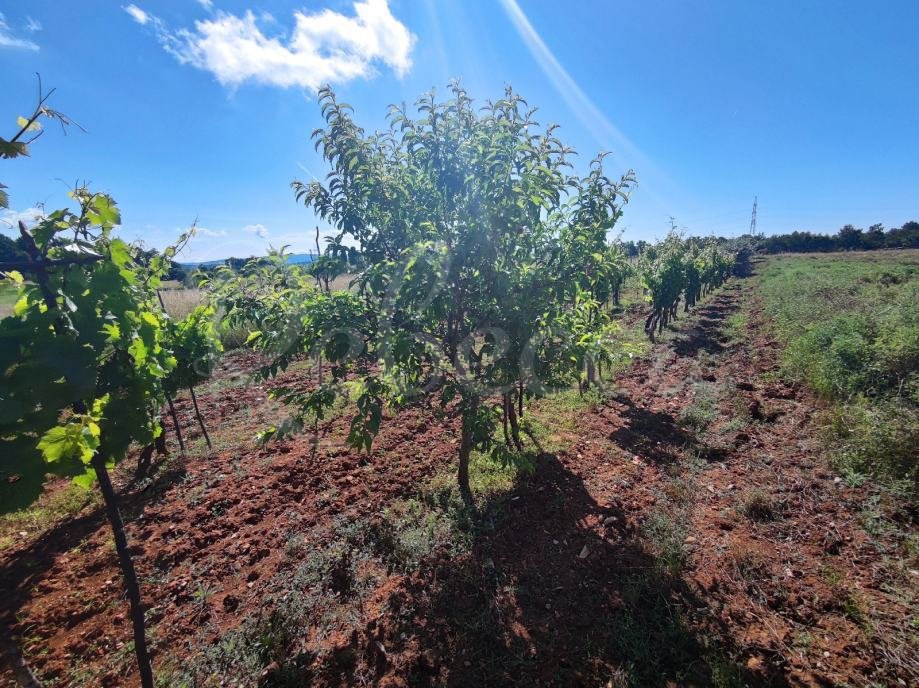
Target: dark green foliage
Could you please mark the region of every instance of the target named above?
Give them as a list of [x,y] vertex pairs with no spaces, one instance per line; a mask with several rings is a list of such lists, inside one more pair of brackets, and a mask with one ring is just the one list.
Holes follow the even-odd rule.
[[817,234],[806,231],[798,231],[758,238],[758,249],[765,253],[800,253],[888,249],[919,248],[919,222],[911,221],[905,223],[899,228],[884,229],[880,224],[873,225],[866,231],[847,225],[834,235]]

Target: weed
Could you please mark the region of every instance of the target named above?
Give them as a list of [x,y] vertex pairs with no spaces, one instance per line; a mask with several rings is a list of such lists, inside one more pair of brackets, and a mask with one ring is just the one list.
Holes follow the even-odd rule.
[[699,434],[703,433],[707,428],[717,417],[717,410],[714,399],[713,386],[709,383],[697,383],[693,389],[693,401],[679,411],[678,420],[680,425]]
[[679,574],[685,564],[687,553],[685,542],[688,531],[688,524],[684,518],[674,516],[671,511],[661,508],[656,508],[643,523],[641,530],[642,536],[653,553],[656,565],[662,572],[675,576]]
[[777,514],[775,504],[768,494],[760,490],[753,490],[745,493],[742,498],[740,504],[740,512],[752,520],[763,522],[774,520]]

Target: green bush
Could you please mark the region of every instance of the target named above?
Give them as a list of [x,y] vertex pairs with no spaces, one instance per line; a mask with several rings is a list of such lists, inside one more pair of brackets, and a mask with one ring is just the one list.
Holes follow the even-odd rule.
[[862,397],[837,407],[832,411],[830,427],[836,445],[835,464],[844,472],[851,474],[882,474],[898,478],[914,483],[919,483],[919,464],[916,459],[916,449],[919,445],[919,411],[914,404],[901,399],[892,399],[879,402]]

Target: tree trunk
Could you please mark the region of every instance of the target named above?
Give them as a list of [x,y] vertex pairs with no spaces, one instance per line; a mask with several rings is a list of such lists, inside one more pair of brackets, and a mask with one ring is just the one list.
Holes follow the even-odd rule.
[[518,381],[518,395],[517,399],[518,409],[518,417],[523,419],[524,413],[524,385],[522,377]]
[[509,393],[505,392],[502,396],[502,426],[504,439],[507,449],[511,449],[511,442],[508,427],[508,419],[509,413],[508,409],[511,402],[510,401]]
[[91,461],[96,474],[105,503],[106,513],[112,529],[126,589],[130,603],[130,610],[132,621],[135,650],[142,688],[153,688],[154,684],[152,669],[146,643],[144,613],[137,576],[128,546],[124,527],[117,503],[117,499],[105,463],[104,457],[97,453]]
[[165,427],[163,427],[162,431],[158,437],[154,440],[154,444],[157,454],[161,456],[168,456],[168,449],[166,443],[166,436]]
[[185,451],[185,446],[181,431],[180,425],[177,416],[171,395],[167,394],[166,397],[171,417],[173,421],[176,434],[179,443],[180,449],[184,454]]
[[206,441],[208,448],[212,450],[212,444],[210,439],[203,419],[200,412],[193,386],[189,386],[189,390],[198,422]]
[[135,478],[137,481],[146,477],[150,467],[152,457],[155,447],[154,443],[150,443],[143,448],[139,454],[135,474]]
[[522,451],[523,447],[520,437],[519,425],[515,407],[514,401],[512,398],[508,404],[509,412],[509,420],[512,438],[515,446],[518,451]]
[[472,429],[466,427],[466,423],[463,422],[462,436],[459,453],[459,461],[457,477],[460,495],[465,505],[470,508],[474,508],[474,502],[469,480],[469,460],[473,445]]

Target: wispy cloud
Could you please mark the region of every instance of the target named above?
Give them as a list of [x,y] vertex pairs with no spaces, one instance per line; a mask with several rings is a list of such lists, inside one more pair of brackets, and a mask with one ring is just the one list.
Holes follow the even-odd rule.
[[138,24],[145,25],[150,22],[151,16],[146,12],[144,10],[133,4],[123,6],[124,11],[128,13]]
[[0,48],[6,48],[21,49],[33,51],[39,51],[39,46],[35,42],[25,39],[16,37],[7,22],[3,13],[0,13]]
[[211,18],[196,21],[192,29],[170,30],[155,16],[134,5],[123,8],[139,23],[152,26],[163,47],[181,63],[212,73],[221,84],[233,87],[252,82],[281,87],[302,87],[313,90],[325,83],[342,83],[358,78],[368,78],[376,74],[376,64],[388,65],[400,78],[412,68],[411,54],[416,38],[391,12],[387,0],[364,0],[355,2],[353,17],[328,9],[313,14],[297,11],[293,12],[294,26],[289,36],[266,35],[255,14],[249,9],[242,16],[217,10]]
[[36,32],[42,30],[42,24],[38,21],[31,17],[26,17],[26,29],[30,32]]
[[243,231],[252,233],[261,238],[267,238],[269,235],[269,230],[261,224],[250,224],[243,227]]
[[209,11],[213,9],[213,0],[197,0],[198,4],[204,9]]
[[18,222],[22,221],[28,225],[33,224],[36,220],[44,215],[44,210],[38,206],[33,206],[20,211],[8,208],[0,210],[0,228],[7,229],[13,229],[18,236]]
[[213,230],[205,227],[197,226],[196,229],[197,234],[204,236],[211,237],[223,237],[227,235],[226,230]]

